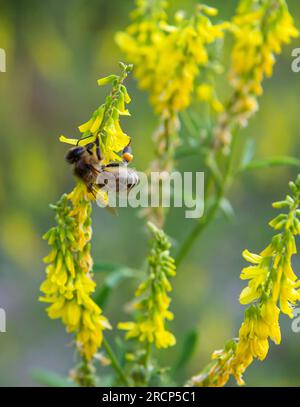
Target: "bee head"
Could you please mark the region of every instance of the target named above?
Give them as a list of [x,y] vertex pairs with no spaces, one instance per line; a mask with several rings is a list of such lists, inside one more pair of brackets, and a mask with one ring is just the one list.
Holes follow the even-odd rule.
[[70,149],[67,153],[65,157],[66,161],[70,164],[74,164],[74,163],[79,161],[84,153],[86,148],[78,146],[80,147],[74,147]]

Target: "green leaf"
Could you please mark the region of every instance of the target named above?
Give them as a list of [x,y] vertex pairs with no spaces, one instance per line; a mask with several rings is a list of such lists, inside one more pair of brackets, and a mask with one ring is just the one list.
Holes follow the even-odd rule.
[[234,210],[229,200],[223,197],[220,203],[220,208],[221,210],[224,214],[226,218],[226,219],[231,220],[234,218]]
[[241,167],[244,167],[249,164],[252,160],[254,156],[255,150],[255,144],[256,144],[254,139],[250,138],[251,139],[247,139],[245,145],[241,161]]
[[239,172],[247,171],[251,170],[269,168],[279,166],[285,166],[300,167],[300,160],[296,158],[287,156],[281,156],[277,157],[273,157],[259,160],[254,160],[245,165],[240,168]]
[[209,154],[206,158],[206,164],[209,168],[211,171],[213,177],[217,185],[220,186],[222,185],[223,181],[222,173],[217,163],[213,154]]
[[199,335],[195,329],[193,329],[185,335],[181,351],[177,363],[176,361],[175,370],[179,370],[184,368],[193,356],[198,340]]
[[189,139],[189,142],[177,148],[175,154],[175,158],[176,160],[185,158],[190,156],[199,155],[204,156],[208,154],[209,150],[205,147],[204,147],[199,143]]
[[193,121],[193,120],[188,112],[184,111],[180,114],[181,121],[183,122],[183,123],[188,132],[189,136],[191,136],[195,138],[197,138],[199,134],[199,130],[198,132],[199,127],[197,127]]
[[57,374],[56,373],[41,369],[36,369],[32,371],[31,375],[33,379],[33,380],[42,385],[52,387],[76,387],[76,385],[71,381],[64,377]]
[[125,279],[135,277],[137,274],[135,270],[121,266],[121,268],[117,269],[116,269],[109,274],[104,283],[98,292],[96,293],[95,298],[96,303],[101,307],[105,306],[114,288],[118,285]]

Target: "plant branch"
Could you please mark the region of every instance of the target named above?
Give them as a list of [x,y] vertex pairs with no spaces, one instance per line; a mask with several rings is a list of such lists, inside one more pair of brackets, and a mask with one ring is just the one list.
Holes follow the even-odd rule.
[[[237,133],[235,133],[231,144],[230,153],[225,164],[224,174],[221,185],[216,186],[217,190],[216,195],[214,201],[212,205],[205,216],[199,220],[199,221],[194,227],[183,242],[179,249],[178,253],[175,259],[177,267],[179,266],[190,251],[197,239],[214,219],[217,213],[220,206],[222,200],[226,193],[231,180],[232,169],[233,165],[234,152],[237,138]],[[210,177],[208,182],[212,181]],[[207,187],[205,193],[208,189]]]
[[180,265],[191,249],[193,245],[198,238],[214,218],[219,208],[221,200],[222,200],[223,194],[218,194],[213,205],[212,206],[205,217],[203,218],[196,224],[182,244],[176,257],[175,256],[175,260],[177,267]]
[[114,352],[107,341],[105,340],[107,339],[103,339],[103,345],[111,361],[112,366],[115,371],[119,377],[121,381],[125,386],[130,387],[130,384],[118,360]]

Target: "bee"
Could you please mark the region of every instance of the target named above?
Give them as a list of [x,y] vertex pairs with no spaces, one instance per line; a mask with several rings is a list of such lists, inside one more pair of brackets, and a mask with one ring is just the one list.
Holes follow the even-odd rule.
[[[77,146],[70,149],[67,153],[65,158],[68,163],[74,165],[74,174],[85,183],[88,191],[97,199],[97,193],[99,189],[103,190],[106,192],[113,192],[117,193],[125,191],[129,192],[133,187],[139,183],[139,178],[137,173],[133,169],[128,167],[128,164],[132,161],[133,157],[131,150],[130,145],[125,147],[122,153],[123,162],[121,163],[113,162],[106,165],[101,164],[101,158],[99,146],[96,141],[92,143],[89,143],[85,146]],[[96,144],[96,155],[93,151]]]
[[100,172],[97,177],[96,183],[97,187],[101,189],[106,190],[106,192],[115,192],[117,193],[126,191],[128,192],[135,186],[139,183],[139,178],[137,173],[133,169],[128,167],[125,165],[121,165],[118,163],[111,163],[101,168],[103,169]]
[[131,151],[130,144],[123,149],[122,156],[123,162],[122,164],[114,162],[110,163],[106,166],[102,166],[102,170],[100,172],[97,177],[97,181],[96,185],[101,189],[106,189],[107,192],[118,192],[129,191],[135,186],[139,183],[139,178],[137,173],[133,169],[128,167],[128,164],[133,160],[133,156]]
[[76,176],[84,182],[89,192],[92,193],[94,192],[94,185],[96,181],[98,175],[101,169],[98,158],[94,154],[92,150],[93,147],[93,143],[90,143],[85,146],[77,146],[70,149],[67,153],[65,157],[66,161],[70,164],[74,165],[74,175]]

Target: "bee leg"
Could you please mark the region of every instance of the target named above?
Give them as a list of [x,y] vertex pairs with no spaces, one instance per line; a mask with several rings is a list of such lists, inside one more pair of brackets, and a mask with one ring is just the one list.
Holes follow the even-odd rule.
[[96,146],[96,154],[99,161],[101,161],[101,154],[100,147],[99,138],[98,135],[95,142]]
[[95,199],[96,199],[96,195],[92,184],[87,184],[87,188],[88,192],[92,194]]
[[94,145],[94,143],[90,143],[86,145],[86,148],[87,152],[91,155],[94,153],[91,151]]
[[78,146],[82,140],[88,139],[89,138],[93,136],[93,134],[90,134],[90,135],[83,137],[77,140],[77,144],[76,145]]

